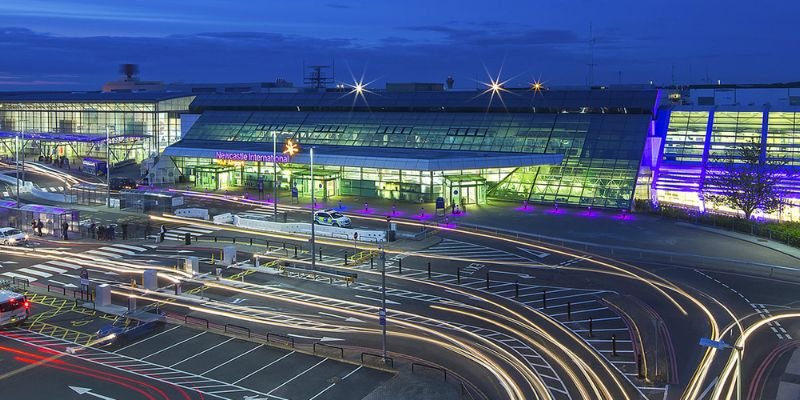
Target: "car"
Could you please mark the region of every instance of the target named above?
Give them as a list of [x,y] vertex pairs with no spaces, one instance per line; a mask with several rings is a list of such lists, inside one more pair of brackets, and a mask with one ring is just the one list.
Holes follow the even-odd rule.
[[326,210],[321,210],[314,213],[314,223],[323,225],[327,225],[335,227],[342,227],[347,228],[351,227],[351,222],[350,218],[340,213],[334,209],[324,209]]
[[134,189],[138,186],[135,180],[130,178],[112,178],[110,184],[111,190]]
[[115,322],[100,328],[95,334],[97,341],[95,347],[101,347],[124,346],[164,328],[165,322],[158,318],[151,318],[147,320],[120,319]]
[[27,243],[28,235],[21,231],[15,228],[11,227],[4,227],[0,229],[0,242],[4,245],[12,245],[23,244]]

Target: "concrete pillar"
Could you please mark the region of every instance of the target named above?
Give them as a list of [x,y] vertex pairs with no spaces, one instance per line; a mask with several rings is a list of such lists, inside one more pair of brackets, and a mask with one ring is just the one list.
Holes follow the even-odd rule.
[[227,266],[231,265],[236,263],[236,246],[232,245],[230,246],[225,246],[223,249],[223,258],[221,264]]
[[111,287],[107,284],[101,284],[96,287],[95,300],[97,307],[104,306],[111,306]]
[[149,269],[144,271],[143,276],[143,287],[148,290],[158,290],[158,276],[156,270]]
[[194,256],[188,256],[184,258],[184,271],[193,275],[193,276],[199,274],[199,258]]

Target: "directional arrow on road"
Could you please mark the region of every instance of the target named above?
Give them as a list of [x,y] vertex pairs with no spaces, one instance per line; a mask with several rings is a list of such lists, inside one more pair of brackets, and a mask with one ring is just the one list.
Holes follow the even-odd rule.
[[365,322],[361,320],[353,317],[345,317],[337,315],[324,312],[318,312],[318,314],[328,316],[345,320],[347,322],[356,322],[360,323]]
[[288,334],[288,336],[301,339],[317,340],[321,342],[336,341],[343,341],[344,339],[329,337],[325,336],[320,338],[321,337],[315,337],[307,336],[292,334]]
[[65,283],[58,281],[50,279],[50,282],[56,283],[68,288],[77,288],[77,286],[71,283]]
[[[356,298],[358,298],[375,301],[380,302],[382,301],[379,299],[369,297],[360,295],[355,295]],[[401,304],[401,303],[387,299],[386,298],[386,303],[389,304]]]
[[74,386],[70,386],[68,387],[77,393],[77,394],[82,395],[86,394],[94,397],[99,399],[108,400],[116,400],[114,398],[97,394],[92,392],[92,390],[93,389]]
[[542,252],[521,247],[516,248],[522,251],[535,256],[541,259],[546,257],[550,255],[550,253]]
[[509,272],[492,270],[488,272],[491,274],[489,275],[500,274],[504,274],[513,275],[518,277],[522,279],[532,279],[535,277],[528,274],[524,274]]

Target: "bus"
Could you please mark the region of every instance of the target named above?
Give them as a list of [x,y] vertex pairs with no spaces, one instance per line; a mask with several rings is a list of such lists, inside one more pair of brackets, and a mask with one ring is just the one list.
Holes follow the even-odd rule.
[[24,295],[6,290],[0,290],[0,327],[3,327],[11,325],[19,325],[30,316],[30,303]]

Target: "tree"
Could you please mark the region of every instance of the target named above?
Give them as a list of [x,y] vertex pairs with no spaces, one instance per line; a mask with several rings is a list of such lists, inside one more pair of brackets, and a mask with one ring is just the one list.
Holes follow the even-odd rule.
[[750,142],[743,143],[725,151],[724,155],[715,157],[707,169],[703,195],[706,201],[744,212],[745,218],[749,220],[755,210],[761,209],[764,213],[770,213],[779,209],[783,201],[784,193],[781,187],[781,182],[787,178],[788,172],[785,167],[789,160],[783,156],[761,161],[761,145],[759,141],[754,140]]

